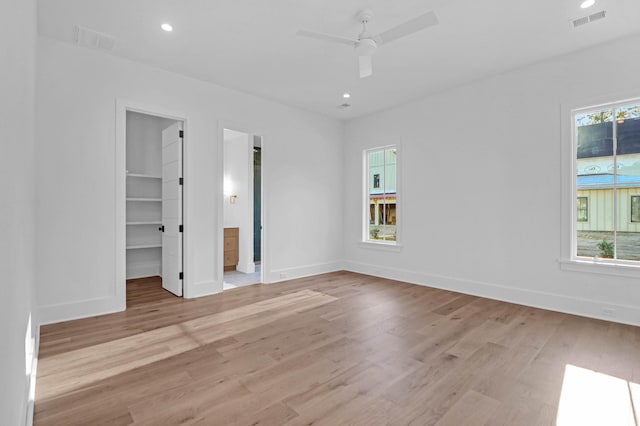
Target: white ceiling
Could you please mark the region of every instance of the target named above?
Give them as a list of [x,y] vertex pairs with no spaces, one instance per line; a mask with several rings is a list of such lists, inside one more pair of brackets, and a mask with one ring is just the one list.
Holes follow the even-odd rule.
[[[76,24],[117,37],[113,54],[341,119],[357,117],[470,81],[635,33],[640,32],[640,0],[596,0],[596,5],[586,11],[579,8],[579,0],[220,0],[39,0],[39,31],[41,35],[72,43]],[[433,9],[439,17],[440,24],[380,47],[374,57],[374,76],[359,80],[357,58],[351,47],[296,36],[296,31],[301,28],[353,37],[359,35],[360,27],[355,14],[366,6],[376,13],[369,30],[378,33]],[[571,20],[604,9],[608,12],[606,19],[573,29]],[[339,108],[344,91],[352,93],[351,108]],[[168,21],[175,27],[172,33],[163,32],[159,25]]]

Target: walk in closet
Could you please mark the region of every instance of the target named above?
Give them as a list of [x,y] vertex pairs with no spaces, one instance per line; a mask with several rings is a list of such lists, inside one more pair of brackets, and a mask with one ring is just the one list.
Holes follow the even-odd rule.
[[[181,228],[181,190],[179,190],[179,179],[181,175],[181,149],[182,123],[175,120],[129,111],[126,118],[126,167],[127,171],[126,184],[126,279],[154,276],[163,276],[163,288],[168,277],[174,282],[178,280],[182,261],[181,256],[181,238],[175,238]],[[167,289],[181,296],[181,284],[179,289]],[[166,277],[168,273],[177,276]]]

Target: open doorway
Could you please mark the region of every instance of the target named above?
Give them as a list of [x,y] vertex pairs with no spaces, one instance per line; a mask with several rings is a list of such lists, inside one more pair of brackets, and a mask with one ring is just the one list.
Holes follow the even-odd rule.
[[183,203],[182,199],[183,153],[183,121],[134,111],[126,111],[126,194],[125,205],[126,273],[127,291],[132,286],[158,289],[158,297],[165,297],[170,294],[177,296],[183,296]]
[[223,151],[224,155],[224,192],[223,196],[224,258],[224,290],[263,282],[262,267],[262,212],[262,137],[229,129],[224,129]]

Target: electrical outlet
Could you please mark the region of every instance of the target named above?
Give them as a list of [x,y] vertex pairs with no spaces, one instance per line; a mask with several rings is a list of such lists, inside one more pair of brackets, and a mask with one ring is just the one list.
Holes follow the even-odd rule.
[[601,311],[602,315],[606,317],[615,317],[615,311],[613,308],[604,307]]

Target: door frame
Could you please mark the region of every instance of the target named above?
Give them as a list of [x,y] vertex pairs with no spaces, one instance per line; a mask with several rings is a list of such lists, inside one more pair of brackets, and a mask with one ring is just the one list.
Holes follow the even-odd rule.
[[[217,176],[218,182],[218,218],[216,226],[218,233],[218,242],[217,246],[218,254],[216,257],[217,269],[218,273],[217,278],[221,291],[223,291],[224,283],[224,204],[225,200],[224,191],[224,130],[227,129],[247,134],[252,137],[258,135],[261,139],[261,209],[260,213],[261,219],[261,243],[260,241],[261,260],[260,283],[268,284],[267,273],[267,266],[270,262],[268,247],[268,226],[266,226],[268,215],[265,208],[267,204],[268,195],[265,190],[267,179],[267,169],[265,166],[265,140],[267,137],[266,132],[260,130],[253,127],[225,121],[218,121],[218,138],[219,142],[217,151],[218,157],[218,172]],[[253,186],[253,156],[250,162],[250,179]],[[253,197],[251,197],[251,207],[253,210]]]
[[[115,289],[115,296],[119,310],[126,310],[126,113],[130,111],[183,122],[184,139],[183,137],[182,175],[187,183],[189,181],[187,162],[188,155],[186,147],[186,142],[189,134],[188,129],[188,116],[182,112],[173,110],[164,106],[150,104],[126,99],[116,98],[116,107],[115,158],[114,162],[115,170],[115,218],[114,225],[115,245],[114,249]],[[189,185],[184,185],[182,194],[183,223],[187,232],[183,233],[183,248],[182,252],[184,277],[182,285],[183,298],[189,286],[189,274],[186,268],[188,255],[187,244],[189,227],[186,223],[187,219],[188,193]]]

